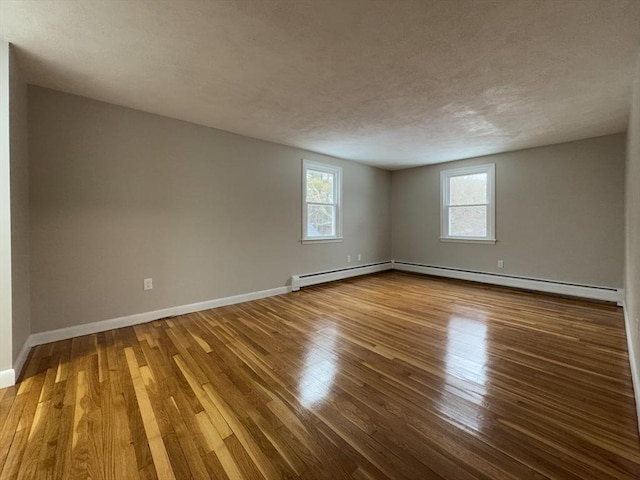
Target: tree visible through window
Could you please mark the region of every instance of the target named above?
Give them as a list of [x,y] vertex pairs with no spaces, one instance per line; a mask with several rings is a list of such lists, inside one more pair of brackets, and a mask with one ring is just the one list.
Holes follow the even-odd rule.
[[494,178],[495,166],[491,164],[445,171],[441,171],[442,206],[441,233],[441,239],[487,240],[495,241],[494,222]]
[[340,168],[304,160],[303,189],[304,194],[303,205],[303,239],[309,240],[332,239],[340,238],[340,180],[341,172]]

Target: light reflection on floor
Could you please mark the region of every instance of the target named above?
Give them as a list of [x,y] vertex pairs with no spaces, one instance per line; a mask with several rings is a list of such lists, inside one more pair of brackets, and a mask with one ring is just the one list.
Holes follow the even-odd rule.
[[453,418],[471,429],[478,430],[482,429],[483,411],[482,402],[487,394],[487,321],[484,316],[476,314],[474,318],[455,316],[450,319],[448,324],[445,360],[446,382],[451,388],[465,390],[465,396],[469,402],[466,414],[461,415],[460,405],[452,406],[444,397],[439,408],[442,413]]
[[334,324],[322,329],[317,332],[313,341],[308,343],[309,347],[305,357],[305,364],[302,376],[298,388],[302,405],[308,408],[313,406],[320,402],[330,393],[337,369],[336,360],[337,358],[335,350],[336,346],[337,326]]

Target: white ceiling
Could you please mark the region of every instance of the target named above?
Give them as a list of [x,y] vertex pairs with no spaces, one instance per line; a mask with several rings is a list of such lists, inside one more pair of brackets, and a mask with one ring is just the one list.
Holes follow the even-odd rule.
[[15,44],[24,73],[30,83],[267,140],[392,169],[458,159],[626,131],[633,69],[640,47],[640,1],[636,0],[234,0],[90,0],[48,1],[0,0],[0,36]]

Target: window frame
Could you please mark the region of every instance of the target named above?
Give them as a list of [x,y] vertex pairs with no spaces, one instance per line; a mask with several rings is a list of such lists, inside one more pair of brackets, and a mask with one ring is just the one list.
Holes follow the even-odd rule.
[[[495,213],[496,209],[495,202],[495,163],[492,163],[445,170],[440,171],[440,212],[441,222],[440,241],[447,242],[477,243],[496,244],[495,225]],[[478,206],[483,205],[487,205],[487,235],[483,237],[463,236],[457,236],[449,235],[449,210],[451,206],[449,203],[450,194],[450,179],[454,177],[476,174],[487,173],[487,204],[473,204]]]
[[[305,159],[303,159],[302,164],[302,244],[341,242],[343,240],[342,233],[342,168],[337,166],[327,164]],[[335,226],[335,230],[334,235],[317,236],[311,237],[307,236],[308,227],[307,223],[308,219],[308,205],[333,205],[336,213]],[[334,203],[323,203],[307,202],[306,194],[307,190],[307,170],[317,171],[334,175]]]

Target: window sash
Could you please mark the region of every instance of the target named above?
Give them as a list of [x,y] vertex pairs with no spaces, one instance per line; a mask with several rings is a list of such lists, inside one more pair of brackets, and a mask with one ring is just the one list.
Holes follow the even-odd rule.
[[[316,238],[335,237],[337,229],[337,206],[328,204],[317,204],[307,203],[307,226],[306,224],[307,236],[309,238]],[[330,226],[330,232],[325,234],[320,233],[315,224],[310,221],[312,214],[309,207],[323,207],[329,210],[328,215],[328,222],[327,222]],[[309,233],[309,227],[312,225],[318,234],[316,235]]]
[[455,204],[457,205],[450,204],[446,204],[445,207],[448,208],[467,207],[483,206],[487,206],[487,207],[491,204],[487,203],[475,203],[473,204],[459,204],[461,205]]
[[[450,239],[455,241],[457,239],[475,241],[473,240],[487,241],[493,243],[495,242],[495,164],[482,165],[441,171],[441,239],[445,240]],[[486,202],[455,205],[451,204],[452,190],[451,184],[453,179],[457,177],[471,175],[480,173],[486,173],[486,191],[487,195]],[[474,235],[452,234],[451,221],[451,209],[461,207],[486,207],[485,222],[485,227],[486,235],[478,236]]]
[[339,205],[336,203],[328,203],[310,202],[304,202],[308,205],[321,206],[331,206],[336,207]]
[[[303,210],[302,241],[309,240],[313,241],[324,240],[340,240],[342,227],[341,196],[342,168],[330,165],[320,164],[307,160],[303,160],[303,193],[302,198]],[[310,201],[307,198],[307,188],[308,172],[316,172],[332,176],[331,187],[331,194],[332,202],[325,202],[316,200]],[[331,227],[331,234],[310,235],[309,232],[310,221],[309,208],[314,206],[319,207],[328,207],[332,210]]]
[[[323,169],[307,167],[305,170],[305,190],[304,194],[306,203],[320,204],[331,205],[337,205],[337,191],[336,189],[338,180],[336,172],[325,170]],[[307,189],[308,183],[308,172],[320,173],[332,176],[331,187],[331,197],[333,200],[333,202],[326,202],[311,200],[313,201],[308,201],[308,193]]]
[[[464,206],[456,205],[447,206],[447,234],[451,237],[472,238],[482,239],[487,238],[489,227],[489,217],[490,213],[488,204],[477,204],[473,205]],[[460,233],[451,233],[455,230],[456,224],[452,217],[452,212],[456,209],[462,209],[465,208],[484,208],[484,215],[482,215],[483,221],[484,221],[482,228],[486,233],[479,235]]]

